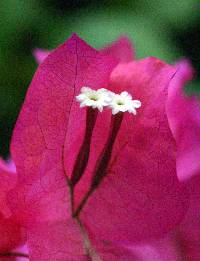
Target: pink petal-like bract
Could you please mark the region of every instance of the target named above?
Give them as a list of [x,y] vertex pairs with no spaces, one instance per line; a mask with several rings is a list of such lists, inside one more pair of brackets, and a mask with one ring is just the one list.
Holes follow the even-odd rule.
[[38,48],[34,50],[33,53],[34,56],[37,63],[39,64],[43,62],[50,53],[51,52],[47,50],[39,49]]
[[[111,44],[101,49],[101,51],[103,54],[107,54],[112,56],[116,58],[119,62],[128,62],[134,59],[134,49],[130,40],[126,36],[122,36],[117,40],[115,41]],[[37,63],[39,64],[43,62],[50,53],[52,51],[36,48],[33,52],[33,54]]]
[[188,97],[184,92],[183,87],[188,81],[192,79],[193,75],[193,71],[191,65],[186,61],[181,61],[177,66],[178,70],[176,76],[170,83],[169,92],[169,96],[167,104],[167,111],[169,123],[177,144],[177,173],[180,180],[186,180],[192,177],[192,176],[200,173],[200,132],[200,101],[196,96]]
[[[188,205],[188,198],[185,189],[180,185],[176,176],[176,145],[169,127],[165,108],[168,94],[168,86],[176,72],[176,68],[165,63],[155,58],[150,58],[117,65],[118,59],[101,51],[95,50],[74,34],[69,40],[49,54],[39,67],[30,86],[13,134],[11,149],[13,158],[17,168],[19,178],[18,188],[8,195],[16,215],[20,214],[22,223],[27,229],[31,260],[88,260],[88,255],[96,260],[102,255],[102,248],[94,245],[97,240],[110,241],[114,244],[125,243],[132,243],[160,236],[172,229],[182,220]],[[131,93],[134,99],[138,99],[143,103],[136,116],[127,113],[111,116],[111,111],[107,108],[101,113],[81,108],[75,98],[83,86],[87,86],[93,89],[106,88],[118,93],[123,90]],[[117,253],[130,254],[119,249]],[[82,143],[85,149],[81,157],[79,153],[83,149]],[[88,137],[87,130],[93,131]],[[89,142],[90,148],[85,142],[85,138]],[[116,258],[110,260],[120,260]]]
[[111,55],[117,59],[120,62],[124,63],[129,62],[133,60],[135,56],[134,49],[130,40],[125,36],[121,36],[120,38],[109,45],[101,49],[102,53],[106,54]]
[[16,184],[16,174],[12,163],[7,163],[1,159],[0,160],[0,260],[6,260],[10,261],[15,260],[15,257],[10,256],[10,257],[6,256],[5,254],[9,252],[13,249],[19,245],[23,243],[24,237],[20,226],[16,221],[14,216],[13,216],[7,200],[7,195],[11,189],[13,189]]
[[131,246],[132,253],[140,259],[137,260],[142,261],[179,261],[185,260],[192,261],[200,261],[200,251],[199,253],[200,245],[200,206],[199,202],[200,194],[200,171],[199,174],[187,180],[187,187],[190,193],[190,205],[186,215],[184,219],[178,227],[169,235],[160,240],[156,241],[149,242],[149,244],[136,246],[136,245]]
[[200,245],[200,206],[199,202],[200,194],[200,171],[199,174],[193,177],[189,180],[188,179],[187,185],[189,189],[190,195],[190,206],[188,211],[187,212],[186,216],[180,226],[179,231],[179,236],[181,248],[186,261],[187,260],[196,261],[200,260],[200,251],[199,253]]
[[181,246],[179,246],[177,241],[173,234],[168,235],[162,239],[155,241],[150,242],[150,244],[144,245],[135,245],[130,248],[137,258],[132,260],[136,261],[181,261],[183,260],[181,254],[181,249],[178,248]]

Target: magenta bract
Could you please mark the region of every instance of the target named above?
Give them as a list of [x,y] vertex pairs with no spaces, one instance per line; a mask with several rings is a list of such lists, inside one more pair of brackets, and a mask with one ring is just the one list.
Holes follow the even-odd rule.
[[[101,49],[101,52],[106,55],[106,54],[114,57],[120,62],[128,62],[134,59],[135,54],[134,53],[134,49],[133,49],[131,41],[125,36],[121,36],[123,37],[118,38],[118,40],[108,45]],[[35,50],[34,48],[33,54],[38,64],[42,63],[45,59],[50,53],[50,51],[37,48]]]
[[16,260],[15,257],[11,257],[1,256],[1,254],[7,253],[11,251],[18,246],[23,243],[25,239],[25,235],[22,230],[15,217],[12,213],[12,211],[9,205],[7,198],[7,194],[14,188],[16,184],[17,178],[14,167],[12,162],[8,163],[4,162],[1,158],[0,161],[0,235],[1,233],[0,240],[0,260],[5,260],[12,261]]
[[178,150],[177,153],[177,173],[180,180],[186,180],[191,178],[191,177],[200,173],[200,148],[199,144],[200,134],[200,103],[196,96],[189,97],[184,94],[183,86],[193,77],[193,70],[190,64],[186,61],[181,61],[177,66],[178,71],[175,78],[170,82],[169,91],[169,98],[167,104],[167,110],[170,127],[174,136],[176,140]]

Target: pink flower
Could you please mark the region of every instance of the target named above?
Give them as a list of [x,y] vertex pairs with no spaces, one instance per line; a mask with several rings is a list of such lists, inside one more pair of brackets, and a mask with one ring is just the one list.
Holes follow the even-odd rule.
[[[171,80],[176,78],[176,67],[168,65],[154,57],[131,62],[115,44],[105,51],[96,51],[74,34],[70,39],[51,53],[39,67],[30,86],[25,101],[15,128],[12,140],[12,156],[16,165],[19,178],[18,187],[8,196],[16,216],[20,216],[21,223],[26,227],[31,260],[88,260],[88,255],[95,260],[119,260],[118,257],[132,258],[133,253],[122,244],[130,244],[158,237],[173,229],[183,218],[188,206],[188,195],[184,188],[178,181],[176,174],[176,145],[169,126],[166,111],[166,105],[169,85]],[[104,101],[108,103],[109,96],[111,100],[101,113],[91,107],[81,108],[75,97],[79,96],[80,101],[86,105],[94,108],[95,101],[100,97],[90,97],[92,102],[84,101],[80,94],[83,86],[89,87],[93,90],[98,90],[102,88],[112,91]],[[139,107],[138,102],[131,100],[131,96],[135,99],[141,101],[142,105],[135,116],[131,112],[136,113],[133,109]],[[121,112],[111,115],[116,112],[115,107],[120,110],[120,105],[124,106]],[[122,94],[117,96],[112,93]],[[129,53],[133,52],[128,48]]]

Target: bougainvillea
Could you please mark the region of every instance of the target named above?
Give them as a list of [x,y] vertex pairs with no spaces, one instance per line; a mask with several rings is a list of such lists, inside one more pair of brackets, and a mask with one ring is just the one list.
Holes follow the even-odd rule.
[[174,229],[183,219],[188,207],[189,194],[185,186],[178,181],[176,166],[176,151],[182,151],[181,138],[177,138],[170,99],[174,100],[171,90],[173,85],[182,87],[184,81],[178,72],[180,65],[171,66],[153,57],[134,61],[134,53],[129,41],[124,37],[115,43],[99,51],[95,50],[74,34],[69,40],[51,52],[44,53],[38,49],[36,53],[37,59],[41,63],[29,88],[13,134],[11,149],[13,159],[17,167],[18,179],[17,185],[7,196],[17,223],[26,229],[30,260],[121,260],[136,260],[137,254],[131,245],[155,239]]

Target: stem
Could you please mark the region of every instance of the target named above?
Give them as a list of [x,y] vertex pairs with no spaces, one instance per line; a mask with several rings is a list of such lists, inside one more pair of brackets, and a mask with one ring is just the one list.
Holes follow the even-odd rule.
[[78,216],[87,201],[89,197],[98,186],[107,173],[108,167],[111,157],[113,146],[120,128],[123,118],[123,113],[120,113],[112,117],[111,127],[107,142],[103,151],[100,156],[99,160],[97,160],[97,163],[95,167],[94,174],[91,184],[91,186],[87,193],[85,195],[79,206],[77,208],[74,214],[74,217]]
[[93,192],[93,188],[90,188],[86,194],[85,195],[83,199],[78,207],[74,213],[74,215],[72,216],[77,217],[80,213],[80,212],[87,201],[89,197],[92,193]]
[[91,108],[88,108],[87,110],[86,123],[86,129],[84,139],[77,157],[76,160],[72,174],[71,181],[72,186],[75,186],[78,182],[82,176],[84,172],[88,162],[90,150],[90,146],[92,137],[92,133],[94,128],[97,116],[98,111]]
[[93,247],[91,243],[87,233],[83,225],[79,219],[77,217],[76,220],[80,228],[81,234],[83,238],[84,246],[88,260],[93,261],[102,261],[102,260]]
[[92,188],[96,188],[104,177],[105,177],[109,163],[111,158],[113,146],[120,128],[123,118],[123,113],[118,113],[118,114],[112,117],[111,128],[108,139],[102,154],[101,155],[99,160],[97,160],[97,162],[94,173],[96,174],[93,177],[91,186]]
[[28,259],[29,257],[29,255],[24,253],[18,252],[7,252],[5,253],[0,253],[0,257],[23,257]]

